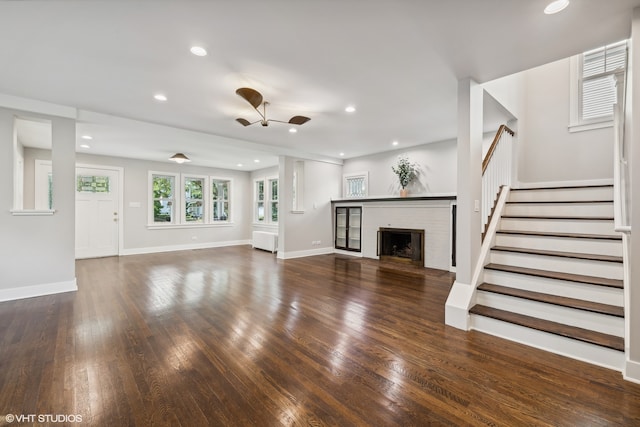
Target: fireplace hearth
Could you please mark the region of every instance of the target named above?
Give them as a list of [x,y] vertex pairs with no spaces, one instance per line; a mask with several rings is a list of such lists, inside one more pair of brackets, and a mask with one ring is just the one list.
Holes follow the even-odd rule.
[[378,232],[378,247],[377,254],[381,260],[388,260],[409,263],[421,266],[424,266],[424,230],[418,229],[386,228],[380,228]]

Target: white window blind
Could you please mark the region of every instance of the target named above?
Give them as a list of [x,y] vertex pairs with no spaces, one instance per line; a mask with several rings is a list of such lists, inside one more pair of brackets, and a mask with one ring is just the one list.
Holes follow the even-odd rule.
[[612,107],[616,102],[616,92],[614,76],[618,74],[623,74],[626,67],[627,57],[627,42],[623,41],[586,52],[582,56],[581,81],[581,120],[594,120],[606,118],[612,115]]

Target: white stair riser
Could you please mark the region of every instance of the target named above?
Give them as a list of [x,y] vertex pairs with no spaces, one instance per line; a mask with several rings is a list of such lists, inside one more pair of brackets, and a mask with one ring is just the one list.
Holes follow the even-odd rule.
[[602,201],[613,200],[613,187],[594,187],[592,188],[577,188],[522,190],[511,190],[509,197],[510,201]]
[[528,203],[507,203],[504,210],[503,215],[509,216],[512,215],[538,216],[583,217],[593,216],[600,217],[613,217],[613,203],[546,203],[542,204]]
[[497,233],[495,240],[495,245],[500,246],[507,246],[521,248],[562,251],[603,255],[618,256],[622,256],[622,244],[620,240],[598,239],[569,238],[559,237],[541,236],[511,235]]
[[624,303],[624,294],[622,289],[581,283],[540,277],[486,269],[484,271],[484,282],[507,287],[548,294],[617,306],[622,307]]
[[610,349],[568,338],[540,331],[478,315],[471,315],[471,329],[479,331],[533,347],[611,369],[622,371],[625,364],[625,356],[623,352]]
[[499,228],[501,230],[527,231],[557,233],[576,233],[585,234],[608,235],[616,236],[620,234],[614,231],[614,221],[594,220],[579,220],[581,221],[562,219],[546,219],[512,218],[501,218]]
[[595,313],[518,298],[478,290],[476,303],[490,307],[541,319],[590,330],[620,337],[624,337],[624,319],[612,316]]
[[623,280],[623,270],[622,263],[597,261],[571,258],[518,253],[514,252],[498,251],[492,250],[490,256],[491,263],[549,271],[584,275],[619,280]]

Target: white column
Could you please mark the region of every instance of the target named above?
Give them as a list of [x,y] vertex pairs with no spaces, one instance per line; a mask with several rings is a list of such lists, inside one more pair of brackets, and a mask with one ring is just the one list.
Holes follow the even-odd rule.
[[445,320],[446,324],[462,329],[468,329],[468,311],[474,290],[472,284],[473,271],[480,253],[481,241],[481,229],[480,208],[482,189],[482,173],[481,169],[482,157],[483,113],[483,88],[471,79],[459,80],[458,87],[458,128],[457,151],[457,203],[456,280],[447,301],[445,311]]

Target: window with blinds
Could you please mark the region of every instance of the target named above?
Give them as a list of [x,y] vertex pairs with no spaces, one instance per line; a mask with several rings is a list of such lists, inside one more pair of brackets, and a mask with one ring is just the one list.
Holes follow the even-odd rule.
[[613,111],[612,107],[616,102],[616,94],[615,77],[624,75],[627,62],[627,40],[586,52],[581,55],[580,82],[580,121],[587,121],[606,120],[612,118]]

